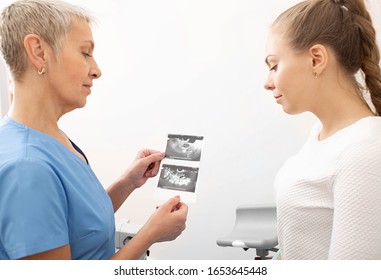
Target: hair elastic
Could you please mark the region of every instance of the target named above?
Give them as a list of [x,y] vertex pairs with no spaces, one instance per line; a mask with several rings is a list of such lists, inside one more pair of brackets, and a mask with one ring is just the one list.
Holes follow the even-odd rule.
[[335,4],[339,5],[341,8],[348,12],[349,11],[347,7],[346,8],[345,3],[346,1],[344,0],[333,0]]

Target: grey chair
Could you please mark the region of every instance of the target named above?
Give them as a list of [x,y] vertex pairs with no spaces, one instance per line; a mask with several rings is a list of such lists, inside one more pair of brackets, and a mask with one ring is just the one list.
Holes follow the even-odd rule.
[[241,205],[236,208],[236,218],[234,227],[229,236],[217,239],[217,245],[224,247],[230,246],[233,247],[242,248],[245,250],[252,249],[256,249],[256,253],[257,257],[254,259],[270,259],[268,256],[270,251],[276,252],[279,250],[275,248],[278,244],[277,233],[276,206]]

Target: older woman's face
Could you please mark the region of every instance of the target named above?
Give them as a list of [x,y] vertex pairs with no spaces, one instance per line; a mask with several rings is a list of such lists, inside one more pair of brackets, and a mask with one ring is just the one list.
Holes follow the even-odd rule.
[[91,88],[93,84],[93,80],[101,77],[101,72],[97,65],[93,56],[94,47],[94,43],[91,30],[86,21],[82,20],[78,20],[73,24],[72,28],[67,37],[64,39],[62,49],[55,59],[51,60],[47,67],[48,82],[52,93],[56,99],[63,113],[85,106],[87,97],[91,92]]

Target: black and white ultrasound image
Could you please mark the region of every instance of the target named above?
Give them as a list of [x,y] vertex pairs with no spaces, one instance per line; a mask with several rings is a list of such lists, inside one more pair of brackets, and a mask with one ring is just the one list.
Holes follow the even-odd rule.
[[194,167],[171,165],[163,164],[159,180],[158,186],[159,188],[190,192],[195,192],[198,174],[199,169]]
[[168,137],[166,149],[166,157],[170,159],[175,159],[193,161],[200,161],[202,149],[203,136],[197,136],[179,135],[169,134]]

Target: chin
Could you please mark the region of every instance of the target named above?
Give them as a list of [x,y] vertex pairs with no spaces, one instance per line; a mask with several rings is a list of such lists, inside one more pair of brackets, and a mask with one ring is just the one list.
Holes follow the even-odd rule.
[[307,111],[303,110],[286,110],[284,107],[283,110],[286,114],[291,115],[296,115],[301,114]]
[[87,102],[86,101],[82,103],[76,108],[80,109],[78,108],[82,108],[86,106]]
[[68,106],[65,111],[65,113],[67,113],[73,111],[77,109],[81,109],[81,108],[85,107],[85,106],[87,102],[85,101],[81,102],[79,102],[75,104],[71,104],[71,106]]
[[87,102],[87,98],[86,97],[84,98],[80,100],[79,99],[77,105],[76,103],[76,108],[82,108],[86,106]]
[[283,111],[287,114],[291,115],[295,115],[300,114],[305,112],[305,110],[301,110],[297,108],[293,108],[288,106],[282,106]]

